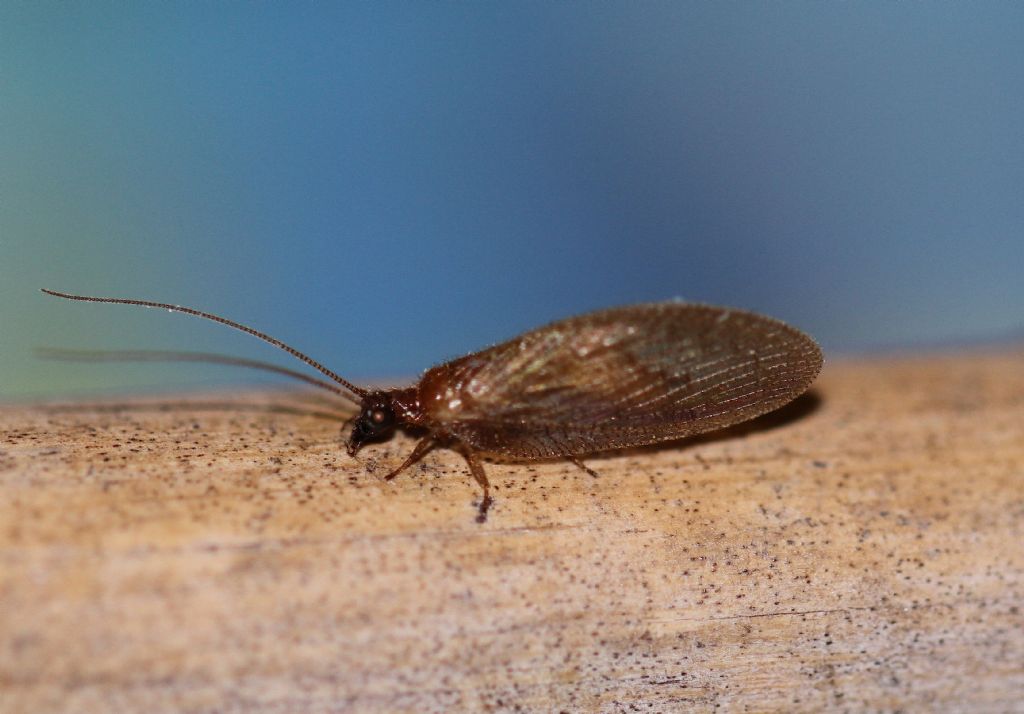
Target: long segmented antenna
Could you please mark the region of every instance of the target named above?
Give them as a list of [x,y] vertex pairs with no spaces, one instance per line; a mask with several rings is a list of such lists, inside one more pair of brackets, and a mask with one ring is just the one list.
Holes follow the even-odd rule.
[[228,319],[209,313],[186,307],[163,303],[131,299],[82,296],[63,293],[47,289],[40,289],[45,293],[53,296],[76,301],[133,305],[164,309],[173,312],[178,312],[210,320],[233,328],[251,335],[283,350],[325,375],[352,393],[351,395],[339,390],[337,393],[348,398],[358,404],[361,400],[352,396],[363,397],[367,396],[367,391],[352,384],[320,363],[279,340],[259,331]]

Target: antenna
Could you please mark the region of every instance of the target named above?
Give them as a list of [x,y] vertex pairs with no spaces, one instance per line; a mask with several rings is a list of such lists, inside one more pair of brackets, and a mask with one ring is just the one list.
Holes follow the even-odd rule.
[[[359,404],[362,397],[367,396],[367,391],[354,385],[313,359],[279,340],[259,331],[228,319],[213,314],[182,306],[134,299],[95,297],[74,295],[41,288],[42,292],[53,296],[76,301],[116,304],[122,304],[164,309],[169,311],[182,313],[210,320],[244,332],[285,351],[325,375],[352,394],[339,390],[331,390]],[[330,388],[326,383],[319,383],[323,388]]]

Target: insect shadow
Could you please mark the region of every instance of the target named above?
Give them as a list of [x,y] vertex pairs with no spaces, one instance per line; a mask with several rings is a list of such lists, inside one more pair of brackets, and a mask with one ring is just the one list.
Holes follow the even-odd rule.
[[250,404],[235,401],[185,400],[162,401],[154,397],[152,401],[117,401],[83,404],[64,404],[60,403],[37,405],[36,410],[47,414],[76,413],[117,414],[124,413],[223,412],[255,413],[272,414],[330,420],[342,424],[351,419],[352,413],[334,412],[308,407],[274,403]]

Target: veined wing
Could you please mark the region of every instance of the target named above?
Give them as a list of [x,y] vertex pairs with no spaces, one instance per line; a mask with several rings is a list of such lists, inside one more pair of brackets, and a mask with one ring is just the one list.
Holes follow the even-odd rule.
[[555,322],[509,341],[439,366],[458,398],[443,417],[449,432],[478,450],[525,458],[580,454],[674,439],[738,423],[781,406],[805,391],[820,370],[823,355],[814,341],[804,333],[774,319],[739,310],[703,305],[669,302],[610,309]]

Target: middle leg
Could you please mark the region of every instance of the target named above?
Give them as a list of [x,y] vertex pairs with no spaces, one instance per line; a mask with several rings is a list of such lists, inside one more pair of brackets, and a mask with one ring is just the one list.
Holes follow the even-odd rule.
[[482,499],[480,503],[476,520],[479,523],[484,523],[487,519],[487,513],[493,501],[489,493],[490,489],[488,480],[482,464],[474,452],[468,448],[463,448],[462,453],[468,464],[471,472],[474,478],[481,487],[483,491]]

